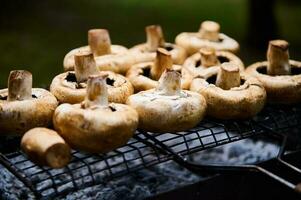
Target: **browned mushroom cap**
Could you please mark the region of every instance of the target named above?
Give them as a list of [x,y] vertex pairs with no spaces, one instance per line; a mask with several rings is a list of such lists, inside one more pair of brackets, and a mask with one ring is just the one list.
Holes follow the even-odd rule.
[[53,120],[54,120],[54,127],[72,148],[94,153],[103,153],[114,149],[124,144],[133,136],[138,124],[138,115],[136,111],[127,105],[112,103],[108,104],[108,93],[106,83],[106,75],[101,74],[97,76],[92,76],[88,79],[87,86],[87,94],[85,100],[80,104],[62,104],[56,109]]
[[125,73],[133,62],[132,56],[128,54],[128,50],[126,47],[119,45],[111,45],[111,42],[108,30],[104,29],[92,29],[88,31],[88,42],[89,46],[80,47],[75,49],[71,51],[65,56],[63,64],[65,71],[70,71],[74,70],[74,66],[75,64],[74,59],[74,55],[80,52],[84,51],[84,52],[88,51],[92,52],[95,58],[97,68],[101,71],[107,70],[116,72],[117,73]]
[[243,119],[251,117],[257,114],[264,106],[266,98],[266,93],[264,88],[260,82],[255,78],[240,73],[238,66],[233,63],[223,63],[220,68],[219,66],[208,68],[202,77],[196,78],[191,82],[190,90],[197,92],[201,94],[205,97],[208,106],[207,111],[207,115],[220,119]]
[[301,101],[301,62],[292,60],[289,60],[288,43],[283,40],[274,40],[270,41],[268,50],[267,55],[267,61],[254,63],[246,69],[246,72],[251,75],[256,77],[263,85],[267,92],[268,101],[272,103],[280,103],[287,104],[296,103]]
[[156,50],[159,48],[163,48],[170,52],[172,59],[174,64],[183,64],[183,63],[186,58],[186,53],[185,49],[181,47],[171,43],[167,43],[165,42],[163,32],[161,26],[157,25],[150,25],[150,26],[145,27],[147,40],[146,43],[139,44],[131,48],[130,51],[132,54],[134,58],[134,63],[137,63],[154,61],[156,56]]
[[[75,72],[66,72],[59,75],[54,78],[52,82],[50,87],[50,91],[54,94],[61,103],[69,103],[73,104],[83,101],[86,95],[86,82],[89,76],[90,75],[99,73],[95,66],[95,62],[93,56],[90,52],[81,52],[74,55],[75,61]],[[134,91],[132,84],[123,76],[113,72],[107,71],[108,76],[107,80],[109,97],[109,101],[119,103],[125,103],[127,98],[131,95]]]
[[8,89],[4,89],[0,90],[0,135],[8,134],[11,135],[20,135],[32,128],[38,126],[47,126],[51,125],[53,113],[58,104],[56,99],[51,93],[46,90],[38,88],[32,88],[32,76],[30,72],[22,70],[17,70],[15,71],[11,71],[9,76],[8,83]]
[[182,75],[182,88],[187,89],[189,88],[192,78],[192,76],[190,72],[185,68],[179,65],[173,65],[172,62],[171,54],[169,52],[162,48],[158,48],[156,58],[154,62],[146,62],[133,65],[127,73],[126,77],[128,78],[134,87],[136,93],[137,92],[142,91],[154,88],[158,85],[158,80],[166,68],[167,69],[173,69],[181,73]]
[[217,51],[214,49],[210,47],[205,47],[201,49],[200,48],[199,52],[194,54],[186,59],[183,65],[185,67],[193,74],[193,76],[203,75],[203,73],[206,73],[206,69],[210,67],[217,66],[225,62],[232,62],[236,64],[239,67],[240,71],[244,71],[244,65],[242,61],[234,54],[229,52],[223,51]]
[[67,165],[71,159],[71,152],[70,147],[66,143],[62,137],[56,132],[52,130],[45,128],[33,128],[25,133],[21,141],[21,148],[28,156],[32,161],[39,165],[52,167],[53,168],[61,168]]
[[201,25],[199,31],[200,32],[184,32],[179,34],[176,38],[176,44],[185,48],[188,55],[191,55],[195,53],[200,49],[204,47],[211,47],[217,50],[221,50],[228,51],[235,53],[239,50],[239,46],[238,42],[233,39],[222,33],[220,33],[220,26],[218,23],[211,21],[204,21]]
[[160,78],[158,86],[154,89],[140,92],[129,97],[127,101],[127,104],[136,109],[139,115],[139,128],[147,131],[158,132],[160,133],[165,132],[173,132],[186,130],[195,126],[198,122],[202,120],[206,109],[206,101],[202,96],[194,92],[179,89],[181,85],[180,74],[176,71],[167,69]]

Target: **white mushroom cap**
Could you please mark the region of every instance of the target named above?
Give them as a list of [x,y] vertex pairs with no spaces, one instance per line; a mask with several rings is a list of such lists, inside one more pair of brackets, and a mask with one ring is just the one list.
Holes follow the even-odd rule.
[[183,64],[183,63],[187,56],[186,53],[185,49],[181,47],[174,44],[165,42],[163,33],[162,29],[160,25],[150,25],[145,28],[146,32],[146,37],[147,39],[145,43],[140,44],[136,45],[130,49],[130,53],[132,54],[134,61],[133,63],[138,64],[136,63],[149,62],[154,61],[156,57],[156,50],[159,48],[163,48],[170,52],[172,59],[173,63],[176,64]]
[[132,55],[128,54],[128,50],[126,47],[119,45],[112,45],[108,30],[104,29],[92,29],[88,31],[88,43],[89,45],[74,49],[67,53],[64,59],[63,63],[65,71],[73,71],[75,66],[74,55],[80,52],[86,52],[86,51],[90,52],[94,55],[96,62],[96,67],[100,70],[109,70],[113,71],[117,73],[126,73],[127,69],[133,64],[133,60]]
[[206,108],[206,103],[204,98],[200,95],[196,93],[180,89],[181,82],[179,73],[173,70],[167,70],[163,75],[162,75],[156,88],[138,93],[133,95],[128,98],[127,104],[136,109],[139,115],[139,128],[147,131],[158,132],[173,132],[186,130],[195,126],[204,116]]
[[[50,91],[54,94],[61,103],[79,103],[85,99],[86,93],[86,82],[89,76],[95,74],[99,74],[99,72],[96,68],[95,61],[91,52],[85,52],[76,53],[74,57],[76,61],[75,64],[75,72],[69,72],[63,73],[55,77],[52,82],[50,87]],[[108,79],[109,95],[109,101],[111,102],[124,103],[129,95],[133,94],[134,90],[131,84],[124,76],[107,71],[108,76],[109,75]]]
[[87,95],[84,101],[80,104],[62,104],[56,109],[54,117],[54,127],[58,132],[73,148],[89,152],[98,153],[103,153],[114,149],[124,144],[133,136],[138,124],[138,116],[135,110],[128,106],[122,104],[108,103],[108,93],[105,79],[106,79],[107,74],[101,74],[97,76],[90,76],[87,85]]
[[238,42],[226,35],[222,33],[220,33],[220,26],[218,23],[211,21],[204,21],[201,25],[199,31],[200,32],[185,32],[181,33],[177,36],[175,40],[177,45],[181,46],[185,49],[189,56],[195,53],[200,49],[204,47],[211,47],[217,50],[221,50],[228,51],[235,53],[239,50],[239,46]]
[[257,78],[263,85],[267,92],[268,102],[275,103],[289,104],[301,102],[301,76],[300,72],[301,68],[301,61],[289,60],[289,51],[288,49],[289,45],[287,41],[281,40],[273,40],[269,42],[267,54],[267,61],[259,62],[253,64],[249,66],[246,70],[247,73]]
[[11,71],[8,81],[8,89],[4,89],[0,90],[0,130],[2,134],[22,134],[26,131],[34,127],[39,126],[47,126],[51,125],[52,120],[52,116],[56,107],[58,103],[55,97],[51,93],[46,90],[38,88],[32,88],[32,76],[30,72],[22,70],[18,70],[14,71]]
[[266,98],[266,93],[264,88],[262,84],[255,78],[249,76],[239,71],[238,66],[233,63],[223,63],[221,66],[211,67],[204,71],[203,76],[195,78],[191,83],[190,90],[197,92],[205,97],[208,106],[207,111],[207,115],[220,119],[242,119],[249,118],[256,115],[257,113],[261,111],[265,104]]

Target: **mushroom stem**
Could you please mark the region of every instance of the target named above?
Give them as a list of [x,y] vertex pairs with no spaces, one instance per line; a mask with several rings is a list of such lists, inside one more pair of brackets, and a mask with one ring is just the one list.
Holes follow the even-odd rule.
[[38,164],[42,165],[46,165],[55,168],[59,168],[63,167],[68,164],[71,158],[71,152],[70,148],[63,139],[58,133],[52,130],[45,128],[35,128],[26,132],[23,137],[21,143],[21,147],[24,152],[29,156],[29,158]]
[[166,50],[162,48],[158,48],[157,51],[156,60],[155,58],[154,64],[151,69],[150,74],[151,78],[155,80],[159,80],[159,79],[164,71],[166,70],[164,69],[171,69],[173,64],[172,58],[170,53]]
[[214,66],[219,64],[219,61],[216,55],[215,50],[214,48],[206,47],[199,49],[201,64],[201,65],[207,67]]
[[32,97],[32,74],[29,72],[25,70],[15,70],[10,72],[8,80],[8,96],[7,100],[9,101],[13,101],[20,100],[18,101],[29,99],[33,98]]
[[87,51],[85,52],[81,52],[77,53],[74,57],[75,63],[75,73],[76,79],[78,83],[86,81],[90,75],[95,74],[98,72],[96,68],[96,64],[92,53],[91,53]]
[[200,38],[205,39],[212,41],[219,41],[219,39],[220,25],[217,23],[213,21],[206,21],[202,22],[199,30],[199,34]]
[[289,75],[291,72],[289,61],[289,52],[288,50],[289,44],[287,41],[283,40],[273,40],[269,42],[269,45],[267,53],[268,66],[267,67],[267,74],[272,75]]
[[157,51],[155,50],[159,47],[163,47],[165,43],[163,32],[161,26],[157,25],[150,25],[145,28],[147,37],[147,44],[150,51]]
[[170,96],[175,95],[179,95],[181,91],[181,75],[177,71],[169,69],[166,69],[166,70],[160,78],[158,82],[158,86],[157,86],[156,90],[165,95]]
[[92,29],[88,31],[88,43],[92,52],[94,55],[95,56],[100,56],[108,54],[112,53],[111,52],[111,43],[110,36],[108,30],[104,29]]
[[83,109],[84,108],[87,108],[95,106],[107,106],[108,104],[108,92],[106,84],[106,79],[108,75],[109,74],[104,73],[100,73],[102,74],[89,76],[87,83],[87,92],[86,97],[82,104]]
[[225,90],[228,90],[234,87],[236,87],[240,86],[240,75],[238,66],[232,63],[226,62],[228,63],[223,63],[220,68],[220,70],[217,76],[216,83],[217,86]]

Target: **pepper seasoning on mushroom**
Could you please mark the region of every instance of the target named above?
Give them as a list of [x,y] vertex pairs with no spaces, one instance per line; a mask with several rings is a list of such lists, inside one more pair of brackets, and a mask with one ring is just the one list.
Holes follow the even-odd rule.
[[177,45],[181,46],[186,49],[186,53],[187,52],[189,56],[195,53],[200,49],[204,47],[211,47],[217,50],[229,51],[235,53],[239,50],[239,46],[238,42],[226,35],[222,33],[220,33],[220,25],[217,23],[213,21],[206,21],[202,22],[200,27],[199,32],[185,32],[181,33],[177,36],[175,40]]
[[266,89],[267,93],[268,102],[275,103],[289,104],[293,103],[297,103],[301,101],[301,62],[289,59],[289,53],[288,49],[289,45],[287,41],[283,40],[273,40],[269,42],[267,54],[267,61],[255,63],[248,67],[246,71],[249,74],[256,77],[263,85]]
[[[86,51],[82,51],[74,54],[75,66],[75,71],[71,72],[66,72],[59,75],[54,78],[50,87],[50,91],[54,94],[61,103],[70,103],[74,104],[83,101],[86,95],[86,82],[89,76],[94,74],[98,74],[100,72],[96,69],[95,62],[92,52]],[[128,96],[130,96],[134,91],[133,87],[129,81],[123,76],[119,74],[113,72],[107,71],[108,76],[107,81],[108,85],[109,101],[119,103],[125,103]]]
[[39,127],[38,128],[34,128],[26,132],[22,138],[21,143],[21,148],[28,156],[32,161],[39,165],[46,166],[53,168],[61,168],[67,165],[71,159],[71,150],[69,146],[58,133],[53,130],[45,128]]
[[239,68],[240,71],[244,71],[244,65],[242,61],[234,54],[230,52],[224,51],[217,51],[213,48],[211,47],[204,47],[199,50],[199,52],[194,54],[186,59],[183,65],[185,67],[192,73],[194,77],[198,75],[202,75],[202,73],[206,71],[207,68],[215,66],[219,66],[221,64],[225,62],[232,62],[236,64]]
[[208,106],[207,111],[207,115],[220,119],[245,119],[254,116],[261,111],[265,104],[266,98],[266,94],[265,90],[263,86],[256,78],[252,77],[240,72],[240,71],[237,65],[233,63],[224,63],[219,67],[214,67],[208,68],[202,77],[198,77],[193,80],[190,87],[190,90],[202,94],[205,98]]
[[183,131],[193,127],[200,121],[202,120],[206,109],[206,102],[203,96],[191,91],[181,90],[181,83],[180,74],[173,70],[167,69],[162,75],[156,88],[138,93],[130,96],[126,103],[137,110],[139,117],[139,127],[143,130],[160,133],[167,132],[172,132]]
[[159,48],[163,48],[170,52],[172,59],[173,63],[176,64],[183,64],[183,63],[186,58],[186,53],[185,49],[177,45],[170,43],[166,43],[164,37],[163,32],[161,26],[157,25],[150,25],[145,28],[147,40],[146,43],[139,44],[131,48],[130,51],[133,54],[134,58],[134,63],[138,63],[145,62],[154,61],[156,56],[156,50]]
[[88,43],[89,45],[72,50],[68,53],[66,55],[63,62],[65,71],[70,71],[74,70],[75,63],[74,56],[78,53],[82,51],[89,51],[93,53],[96,63],[96,67],[101,71],[112,71],[116,73],[120,73],[122,74],[126,73],[126,72],[133,62],[132,57],[128,52],[128,50],[126,47],[119,45],[112,45],[110,37],[108,30],[104,29],[92,29],[88,31]]
[[182,66],[173,64],[172,61],[171,54],[166,50],[162,48],[158,48],[156,58],[154,62],[147,62],[136,64],[131,67],[127,73],[126,77],[129,79],[133,86],[136,92],[142,91],[154,88],[158,85],[158,81],[160,77],[165,70],[166,69],[173,69],[177,71],[182,74],[182,82],[181,87],[184,89],[188,89],[190,85],[192,79],[192,75],[189,70]]
[[56,99],[51,93],[44,89],[38,88],[32,88],[32,75],[30,72],[23,70],[14,70],[16,71],[11,71],[8,80],[8,89],[4,89],[0,90],[0,128],[1,134],[17,135],[21,135],[28,130],[37,126],[50,126],[52,121],[52,116],[56,107],[57,107],[58,103]]
[[87,94],[84,101],[80,104],[62,104],[56,109],[53,120],[54,120],[54,127],[58,132],[72,148],[94,153],[104,153],[114,149],[124,144],[133,136],[138,124],[138,114],[134,109],[126,105],[113,103],[108,103],[108,92],[106,84],[107,73],[102,73],[99,75],[89,76],[87,84]]

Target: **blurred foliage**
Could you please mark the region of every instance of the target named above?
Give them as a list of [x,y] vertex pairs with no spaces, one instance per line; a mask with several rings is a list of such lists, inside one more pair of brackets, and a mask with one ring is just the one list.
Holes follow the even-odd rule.
[[[12,0],[8,1],[1,1],[0,10],[0,84],[1,88],[6,87],[6,82],[9,71],[13,69],[26,69],[32,72],[35,86],[47,87],[55,75],[62,72],[62,62],[65,54],[72,49],[87,44],[87,31],[91,28],[107,28],[110,32],[112,43],[124,45],[128,47],[145,41],[144,26],[152,24],[158,24],[162,25],[166,40],[172,42],[177,34],[184,31],[197,31],[201,21],[208,19],[218,21],[221,25],[222,31],[238,40],[241,44],[241,57],[249,64],[259,59],[265,59],[264,49],[256,49],[249,47],[247,42],[249,15],[249,0],[243,0],[157,0],[148,1],[134,0],[66,0],[62,1],[56,0],[48,1],[26,0]],[[298,26],[301,21],[301,4],[297,1],[276,1],[275,10],[280,36],[292,42],[291,49],[292,53],[301,46],[301,31]]]

